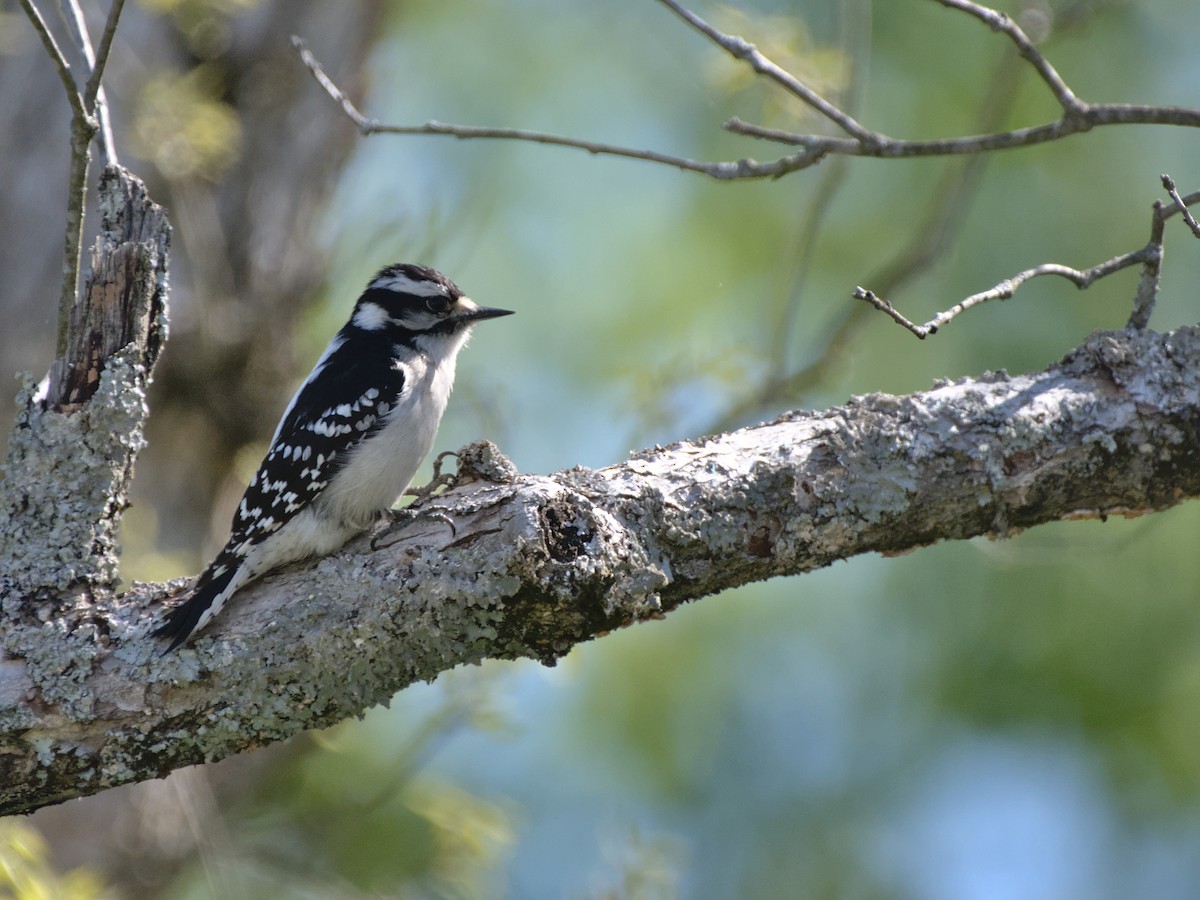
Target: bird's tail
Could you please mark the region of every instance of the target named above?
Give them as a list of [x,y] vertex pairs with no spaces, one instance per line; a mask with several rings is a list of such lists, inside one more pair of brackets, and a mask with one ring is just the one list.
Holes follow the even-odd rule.
[[152,632],[152,636],[167,639],[171,642],[163,652],[167,654],[185,643],[191,635],[207,624],[212,617],[218,613],[228,599],[245,582],[245,574],[242,566],[235,564],[223,565],[219,559],[201,575],[187,600],[169,611],[164,623]]

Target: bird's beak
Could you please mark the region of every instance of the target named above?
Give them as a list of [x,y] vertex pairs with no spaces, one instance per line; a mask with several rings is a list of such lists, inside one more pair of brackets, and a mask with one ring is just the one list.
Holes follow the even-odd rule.
[[514,311],[506,309],[479,306],[469,299],[464,297],[459,300],[461,310],[455,313],[454,318],[459,321],[474,321],[500,317],[514,314]]

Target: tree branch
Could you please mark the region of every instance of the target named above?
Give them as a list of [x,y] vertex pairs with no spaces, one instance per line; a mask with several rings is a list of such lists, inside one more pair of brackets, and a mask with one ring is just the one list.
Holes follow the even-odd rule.
[[51,60],[62,83],[73,114],[77,117],[86,117],[86,108],[71,71],[70,65],[40,12],[31,0],[20,0],[22,7],[42,42]]
[[351,100],[331,79],[300,37],[292,36],[291,41],[302,61],[323,89],[342,109],[364,137],[376,134],[451,136],[460,139],[490,139],[513,140],[559,146],[583,150],[591,154],[622,157],[651,162],[706,175],[717,180],[734,180],[775,178],[806,167],[818,161],[804,152],[766,163],[745,159],[729,162],[703,162],[648,150],[641,150],[604,143],[582,140],[549,133],[519,129],[457,125],[431,121],[415,126],[387,125],[363,115]]
[[809,571],[866,552],[899,553],[946,539],[1008,535],[1033,525],[1069,518],[1132,515],[1168,508],[1200,493],[1200,327],[1163,335],[1142,331],[1096,334],[1056,366],[1027,376],[986,375],[905,397],[874,394],[821,413],[791,413],[767,425],[634,454],[627,462],[594,471],[576,468],[547,476],[507,476],[503,459],[487,443],[464,448],[463,484],[433,501],[438,515],[417,515],[385,549],[371,552],[365,538],[313,566],[290,568],[241,593],[215,629],[188,649],[164,658],[146,633],[161,611],[159,600],[184,583],[136,586],[124,596],[89,603],[46,601],[9,629],[0,663],[0,814],[16,813],[252,748],[359,714],[412,682],[484,658],[531,657],[551,664],[579,642],[668,612],[685,602],[748,582]]
[[659,0],[689,26],[703,34],[736,59],[747,63],[757,73],[764,76],[826,117],[859,142],[869,144],[878,140],[879,135],[857,122],[851,115],[825,99],[794,76],[763,55],[754,45],[739,37],[723,33],[674,0]]
[[969,0],[935,0],[943,6],[965,12],[981,21],[994,31],[1004,33],[1013,43],[1021,57],[1027,60],[1047,86],[1068,117],[1084,114],[1087,105],[1078,99],[1056,70],[1042,55],[1034,43],[1012,18],[1005,14]]
[[734,57],[809,105],[841,128],[849,138],[797,133],[755,125],[733,116],[723,126],[732,133],[800,147],[802,151],[765,162],[744,158],[734,161],[705,162],[669,154],[583,140],[544,132],[450,124],[432,121],[417,126],[387,125],[363,115],[327,74],[299,37],[293,36],[292,43],[322,88],[337,102],[362,134],[439,135],[465,139],[514,140],[580,149],[596,155],[610,155],[655,163],[725,181],[778,178],[809,167],[831,154],[889,159],[963,155],[1031,146],[1072,136],[1101,126],[1150,124],[1200,127],[1200,109],[1132,104],[1091,104],[1080,100],[1017,24],[1005,14],[969,0],[933,0],[943,6],[964,11],[1007,36],[1051,90],[1064,112],[1055,122],[1005,131],[931,140],[902,140],[871,130],[760,53],[752,43],[720,31],[674,0],[657,0]]
[[65,603],[73,591],[102,592],[116,584],[118,531],[134,460],[143,443],[143,428],[147,411],[145,389],[166,333],[167,257],[171,231],[164,211],[149,199],[141,182],[120,168],[108,168],[99,182],[100,230],[92,252],[91,269],[79,303],[68,318],[72,354],[55,360],[46,379],[37,388],[28,380],[18,398],[17,426],[11,431],[0,483],[0,533],[6,536],[0,572],[0,647],[20,652],[17,631],[8,629],[47,595]]
[[83,93],[84,107],[94,113],[98,126],[98,138],[105,167],[119,165],[107,102],[102,81],[115,33],[124,4],[124,0],[113,0],[101,39],[99,51],[94,53],[86,27],[86,22],[76,0],[70,0],[69,4],[73,17],[77,40],[90,69]]
[[1043,264],[1023,271],[1007,279],[990,289],[970,296],[939,313],[923,325],[919,325],[906,317],[889,302],[871,290],[856,286],[852,295],[884,313],[920,339],[937,333],[942,326],[973,307],[989,301],[1010,299],[1022,285],[1033,278],[1051,275],[1065,278],[1083,290],[1098,280],[1135,265],[1142,265],[1143,271],[1134,301],[1134,310],[1128,322],[1129,327],[1147,328],[1157,296],[1163,250],[1164,224],[1166,219],[1180,213],[1189,218],[1187,204],[1200,201],[1200,190],[1180,199],[1173,182],[1168,176],[1163,176],[1164,185],[1176,200],[1172,206],[1164,206],[1157,200],[1153,207],[1150,239],[1142,248],[1112,258],[1085,270],[1054,263]]
[[[26,15],[41,38],[63,84],[72,113],[70,134],[71,158],[68,182],[68,200],[64,244],[63,278],[60,290],[56,355],[61,368],[70,357],[79,357],[86,349],[71,344],[71,325],[76,312],[92,141],[98,134],[106,166],[118,164],[102,82],[103,75],[124,1],[113,0],[102,37],[99,56],[94,53],[82,12],[76,0],[67,0],[67,22],[87,69],[85,86],[81,90],[62,51],[33,0],[21,0]],[[49,396],[52,403],[62,402],[61,385],[52,376]]]
[[[957,235],[960,222],[969,211],[991,157],[982,154],[948,160],[906,245],[881,265],[868,281],[884,294],[895,292],[913,277],[934,265]],[[723,431],[751,420],[757,412],[797,405],[804,394],[820,382],[844,354],[870,313],[863,305],[848,304],[838,308],[835,319],[817,344],[818,354],[793,371],[784,371],[787,342],[793,330],[794,310],[777,329],[771,366],[765,379],[722,412],[709,431]],[[978,123],[983,128],[991,128],[1009,115],[1017,94],[1016,66],[1020,61],[1011,54],[1003,54],[987,81],[992,87],[979,112]],[[799,296],[792,296],[790,307],[798,305]]]
[[[1177,211],[1182,214],[1184,222],[1195,237],[1200,238],[1200,222],[1197,221],[1188,208],[1189,200],[1181,197],[1174,181],[1169,174],[1162,174],[1161,181],[1176,207],[1169,213],[1164,210],[1162,214],[1163,219]],[[1190,198],[1200,199],[1196,194],[1192,194]]]
[[71,156],[68,190],[67,220],[64,235],[63,277],[60,288],[56,355],[61,358],[66,355],[68,348],[68,327],[72,310],[76,300],[82,247],[87,178],[90,161],[90,143],[99,124],[85,105],[67,60],[40,12],[31,0],[20,0],[26,14],[41,38],[49,56],[60,77],[72,112],[70,135]]

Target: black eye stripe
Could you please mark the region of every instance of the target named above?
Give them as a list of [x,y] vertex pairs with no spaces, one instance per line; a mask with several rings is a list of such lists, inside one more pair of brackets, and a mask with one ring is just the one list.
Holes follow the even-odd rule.
[[428,311],[435,314],[443,314],[447,312],[451,305],[451,301],[446,296],[432,296],[425,299],[425,306]]

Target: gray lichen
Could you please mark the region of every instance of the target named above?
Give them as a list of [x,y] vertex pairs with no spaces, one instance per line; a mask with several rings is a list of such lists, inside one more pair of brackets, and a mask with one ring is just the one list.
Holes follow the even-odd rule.
[[[578,643],[722,589],[780,574],[802,572],[863,552],[902,553],[940,539],[999,533],[1081,514],[1145,513],[1200,494],[1200,443],[1179,436],[1200,434],[1200,365],[1176,365],[1175,360],[1200,361],[1200,330],[1185,329],[1168,336],[1145,334],[1098,335],[1060,366],[1025,376],[956,381],[910,397],[867,396],[823,413],[789,415],[762,426],[642,453],[604,470],[471,480],[429,500],[379,552],[364,537],[316,565],[292,567],[239,594],[220,628],[167,658],[145,636],[170,585],[140,586],[120,597],[49,596],[46,619],[25,615],[0,663],[0,812],[14,812],[204,761],[354,716],[415,681],[488,657],[531,657],[551,664]],[[135,399],[104,421],[129,426],[141,401]],[[109,448],[118,453],[137,439],[132,429]]]

